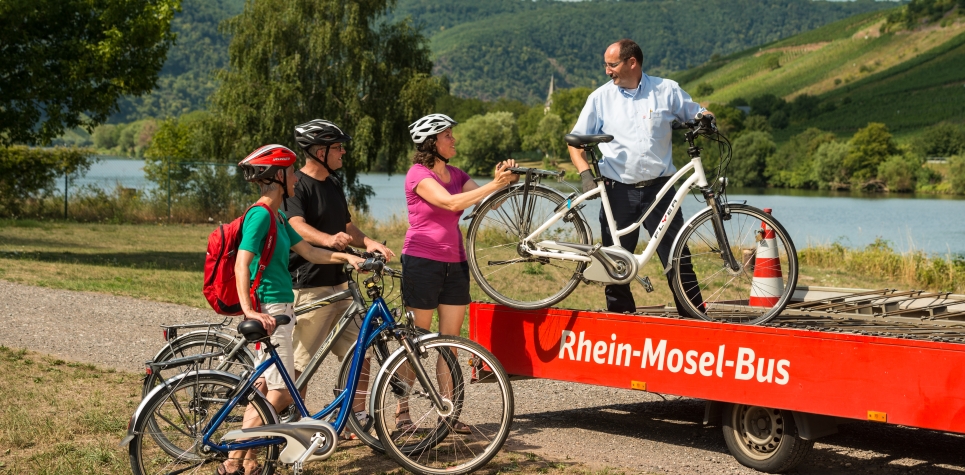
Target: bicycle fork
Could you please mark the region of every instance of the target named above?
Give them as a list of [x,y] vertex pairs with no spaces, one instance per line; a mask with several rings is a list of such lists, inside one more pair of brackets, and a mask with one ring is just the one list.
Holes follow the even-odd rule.
[[720,254],[725,264],[731,271],[736,272],[740,271],[741,265],[735,257],[729,244],[729,240],[725,229],[723,223],[725,216],[729,215],[729,211],[719,200],[710,189],[702,190],[705,198],[713,212],[711,219],[720,250]]
[[[419,360],[423,352],[414,346],[412,341],[408,338],[403,338],[401,343],[405,349],[406,357],[410,367],[414,372],[417,379],[426,391],[425,395],[431,401],[441,417],[448,417],[454,410],[454,404],[441,396]],[[449,351],[444,349],[440,351]]]

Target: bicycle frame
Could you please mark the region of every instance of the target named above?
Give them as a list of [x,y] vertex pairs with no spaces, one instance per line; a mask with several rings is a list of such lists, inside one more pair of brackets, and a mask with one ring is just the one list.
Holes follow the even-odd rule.
[[[271,445],[283,442],[282,438],[270,438],[221,444],[212,442],[211,438],[217,429],[224,421],[228,414],[252,388],[258,378],[272,365],[276,365],[288,390],[291,395],[298,410],[303,418],[310,417],[317,420],[327,416],[339,408],[339,413],[333,425],[337,433],[341,432],[347,423],[347,419],[352,413],[351,409],[355,391],[343,391],[330,403],[316,414],[310,415],[296,387],[295,383],[282,364],[273,345],[268,344],[269,358],[260,364],[242,385],[234,390],[229,401],[218,410],[203,430],[202,444],[222,452],[227,452]],[[361,372],[365,351],[377,335],[388,329],[394,328],[396,323],[384,300],[379,296],[374,299],[365,316],[354,351],[354,355],[346,387],[353,388],[357,385]],[[381,324],[374,326],[375,319],[381,319]]]
[[[682,201],[694,185],[703,188],[708,186],[701,159],[698,155],[674,174],[662,188],[649,208],[637,221],[623,229],[617,229],[603,180],[599,180],[596,188],[582,194],[569,202],[567,207],[557,212],[538,228],[521,240],[525,244],[532,244],[537,237],[566,215],[570,210],[596,195],[600,195],[610,234],[617,244],[620,237],[632,232],[641,226],[643,222],[655,209],[657,205],[675,184],[689,172],[693,171],[692,175],[686,179],[676,193],[660,224],[650,238],[647,246],[643,252],[634,256],[640,268],[653,257],[659,244],[664,237],[665,224],[670,222],[679,210]],[[591,257],[579,253],[560,251],[549,252],[530,249],[529,253],[534,256],[576,261],[591,262]]]

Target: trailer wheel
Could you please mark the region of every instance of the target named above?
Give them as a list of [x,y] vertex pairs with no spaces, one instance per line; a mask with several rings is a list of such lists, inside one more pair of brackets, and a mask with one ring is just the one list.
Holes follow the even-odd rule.
[[755,406],[736,404],[726,404],[722,416],[722,423],[724,439],[731,453],[742,465],[768,473],[783,473],[795,467],[805,458],[813,445],[813,441],[801,439],[798,435],[793,415],[790,411]]

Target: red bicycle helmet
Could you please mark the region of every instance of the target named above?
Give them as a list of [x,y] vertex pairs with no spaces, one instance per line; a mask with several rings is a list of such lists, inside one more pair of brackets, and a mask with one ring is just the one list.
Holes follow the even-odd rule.
[[274,177],[277,171],[285,169],[295,164],[297,158],[294,152],[281,145],[273,144],[260,147],[247,156],[238,164],[243,171],[245,180],[251,182],[255,182],[264,180],[275,181]]

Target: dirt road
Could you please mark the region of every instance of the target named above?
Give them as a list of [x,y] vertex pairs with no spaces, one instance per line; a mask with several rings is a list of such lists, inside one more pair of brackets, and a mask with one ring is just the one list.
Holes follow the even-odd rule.
[[[565,462],[579,461],[596,473],[666,473],[681,474],[758,473],[738,464],[726,450],[719,425],[702,426],[703,401],[673,396],[544,380],[515,381],[516,415],[514,430],[505,448],[534,453],[550,460]],[[99,294],[46,289],[0,281],[0,345],[37,351],[68,359],[134,372],[143,371],[143,362],[153,356],[161,344],[160,324],[206,320],[219,322],[220,318],[212,312],[188,307]],[[840,427],[840,433],[819,440],[805,462],[792,473],[813,474],[840,473],[913,474],[965,473],[965,436],[855,421]],[[316,386],[333,377],[328,367],[315,377]],[[322,393],[320,385],[311,393]]]

